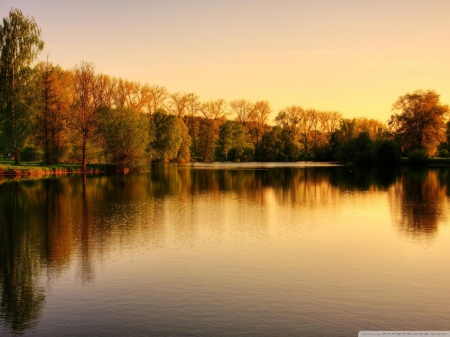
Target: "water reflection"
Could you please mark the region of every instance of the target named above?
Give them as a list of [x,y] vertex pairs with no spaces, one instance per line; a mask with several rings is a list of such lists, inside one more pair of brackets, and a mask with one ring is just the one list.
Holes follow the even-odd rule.
[[440,224],[446,221],[447,215],[450,175],[447,169],[425,170],[360,168],[352,167],[271,167],[255,169],[241,169],[237,166],[212,169],[196,169],[188,166],[160,165],[147,174],[138,174],[103,176],[80,176],[24,181],[2,181],[0,185],[0,318],[7,330],[19,334],[36,325],[45,304],[45,289],[41,278],[57,278],[73,264],[77,264],[77,274],[82,284],[94,283],[96,272],[96,261],[101,260],[112,250],[133,249],[135,242],[144,241],[149,249],[159,250],[169,229],[182,234],[183,240],[195,240],[199,215],[209,211],[196,209],[199,198],[206,198],[217,213],[224,195],[230,194],[247,207],[257,206],[268,207],[275,203],[284,207],[315,209],[331,204],[338,204],[343,193],[355,193],[370,199],[370,193],[384,193],[387,197],[391,214],[399,231],[409,237],[428,240],[437,235]]
[[0,196],[0,208],[2,216],[0,230],[0,258],[1,262],[0,273],[0,281],[1,297],[0,306],[1,318],[12,331],[20,333],[35,325],[45,302],[44,289],[38,283],[40,259],[39,252],[39,239],[42,234],[38,229],[23,226],[24,223],[33,223],[34,219],[28,212],[24,212],[27,206],[29,198],[28,194],[19,193],[19,182],[3,186]]
[[414,239],[429,238],[437,234],[439,223],[445,222],[447,218],[447,210],[448,206],[447,202],[448,185],[442,183],[444,177],[448,174],[448,170],[429,170],[416,168],[414,169],[406,170],[396,182],[390,190],[389,197],[391,208],[391,212],[401,233]]

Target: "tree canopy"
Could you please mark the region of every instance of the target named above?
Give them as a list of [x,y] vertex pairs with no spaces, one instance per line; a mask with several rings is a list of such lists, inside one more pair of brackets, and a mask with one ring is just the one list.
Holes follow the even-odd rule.
[[13,148],[15,164],[19,164],[19,149],[26,137],[26,130],[29,125],[29,108],[24,96],[25,88],[31,75],[31,70],[30,66],[44,46],[44,42],[40,39],[41,31],[32,17],[25,17],[19,9],[11,9],[8,17],[3,18],[3,22],[0,26],[0,120],[3,141]]
[[418,149],[424,149],[430,155],[434,155],[440,142],[445,141],[446,123],[446,119],[449,109],[447,105],[440,103],[440,98],[438,94],[431,90],[424,91],[418,90],[399,97],[399,98],[393,105],[393,110],[399,112],[392,115],[389,124],[392,129],[394,137],[401,146],[403,152],[408,153]]

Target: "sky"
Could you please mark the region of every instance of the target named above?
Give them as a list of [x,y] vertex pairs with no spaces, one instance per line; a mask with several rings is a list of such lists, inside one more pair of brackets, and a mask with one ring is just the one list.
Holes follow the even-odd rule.
[[418,90],[435,90],[441,97],[441,102],[450,105],[450,0],[370,0],[270,0],[250,1],[240,0],[160,0],[1,0],[0,13],[5,18],[11,8],[20,8],[25,16],[33,17],[41,29],[45,47],[40,57],[69,70],[82,61],[92,62],[98,72],[138,82],[164,86],[171,92],[195,92],[202,101],[223,98],[228,101],[241,98],[251,101],[268,100],[273,108],[272,119],[283,108],[294,105],[326,111],[340,111],[345,118],[362,117],[373,118],[386,122],[392,114],[392,104],[402,95]]

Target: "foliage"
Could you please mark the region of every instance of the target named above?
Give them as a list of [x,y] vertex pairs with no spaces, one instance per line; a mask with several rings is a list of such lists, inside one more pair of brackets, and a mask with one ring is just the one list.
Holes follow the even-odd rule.
[[177,160],[179,162],[189,162],[191,159],[191,154],[190,149],[192,141],[189,132],[188,128],[182,119],[179,119],[180,124],[181,128],[181,143],[178,151]]
[[47,62],[36,65],[37,89],[39,95],[36,101],[36,112],[34,120],[36,132],[34,136],[35,143],[43,149],[46,164],[58,163],[64,160],[69,148],[70,131],[67,125],[68,116],[72,97],[71,76],[70,72],[64,71],[59,67]]
[[42,153],[39,152],[37,148],[29,146],[23,148],[20,154],[20,156],[21,160],[26,161],[40,161],[42,158]]
[[298,160],[299,154],[299,150],[292,140],[289,134],[284,130],[277,126],[269,132],[263,135],[261,142],[257,149],[257,156],[260,160],[267,161],[280,161],[284,162],[289,161],[294,161]]
[[41,32],[33,18],[25,17],[19,9],[11,9],[8,17],[3,18],[3,22],[0,26],[0,126],[2,142],[6,143],[8,147],[13,149],[15,163],[19,164],[19,149],[24,143],[28,135],[29,127],[29,122],[31,111],[24,96],[31,74],[31,64],[36,58],[39,52],[43,49],[44,43],[40,38]]
[[213,162],[215,159],[215,154],[217,142],[219,138],[219,130],[222,123],[223,123],[228,112],[226,108],[226,102],[222,99],[213,101],[209,101],[201,105],[199,109],[204,118],[201,119],[199,130],[198,153],[204,162]]
[[389,165],[398,164],[400,160],[401,155],[400,150],[395,142],[387,140],[382,141],[374,142],[374,156],[373,160],[375,164],[382,165]]
[[350,162],[358,164],[368,164],[372,163],[373,157],[373,143],[368,134],[362,131],[356,138],[352,138],[348,140],[339,145],[337,152],[337,159],[342,162]]
[[182,140],[182,128],[177,116],[169,115],[163,111],[159,110],[152,115],[150,122],[150,135],[149,142],[146,149],[147,157],[150,162],[165,161],[169,161],[177,158],[178,153]]
[[408,164],[413,165],[419,166],[423,166],[428,164],[430,159],[426,150],[424,149],[418,149],[413,151],[408,154]]
[[253,161],[255,154],[255,150],[252,143],[247,143],[241,148],[235,148],[230,149],[229,154],[228,156],[229,160],[237,162],[246,162]]
[[389,123],[395,138],[402,147],[403,152],[407,153],[419,149],[424,149],[430,157],[434,155],[440,142],[445,141],[446,119],[449,110],[448,106],[440,103],[439,95],[430,90],[426,91],[418,90],[410,94],[400,96],[393,106],[394,110],[400,112],[391,116]]
[[233,150],[233,160],[243,159],[245,158],[241,158],[244,153],[244,149],[246,145],[251,148],[252,146],[247,145],[245,141],[245,132],[243,127],[241,123],[234,121],[227,121],[220,127],[219,138],[219,146],[221,154],[225,155],[225,160],[228,160],[228,155],[231,150]]
[[82,160],[82,170],[86,171],[87,159],[88,141],[99,133],[99,127],[101,120],[105,113],[103,102],[103,95],[105,87],[102,85],[101,76],[96,75],[94,65],[83,61],[81,64],[75,67],[72,72],[72,81],[74,98],[72,104],[69,116],[69,126],[77,135],[80,142]]
[[101,128],[101,132],[104,144],[104,153],[108,163],[112,163],[117,165],[119,169],[128,168],[133,168],[142,165],[145,157],[145,149],[148,142],[149,130],[149,122],[147,116],[141,114],[137,114],[131,110],[119,110],[113,112],[111,118],[104,120]]

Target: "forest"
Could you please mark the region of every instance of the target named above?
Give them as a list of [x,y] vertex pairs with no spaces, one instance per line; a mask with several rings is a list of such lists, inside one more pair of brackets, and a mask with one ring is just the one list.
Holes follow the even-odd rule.
[[302,160],[350,162],[360,164],[396,164],[403,155],[419,161],[432,156],[448,157],[450,148],[448,114],[448,106],[441,103],[439,95],[434,90],[419,90],[402,95],[393,103],[391,119],[386,123],[365,117],[349,119],[334,111],[323,111],[292,104],[277,112],[272,111],[270,102],[264,99],[254,102],[243,99],[227,101],[220,99],[203,101],[195,93],[169,92],[165,87],[118,78],[97,72],[94,64],[82,61],[71,69],[64,69],[48,60],[35,63],[44,46],[40,29],[34,19],[23,15],[19,9],[12,9],[0,26],[0,155],[11,158],[16,165],[23,161],[41,161],[48,165],[58,163],[81,163],[84,172],[88,162],[112,164],[119,169],[131,169],[145,167],[155,162],[226,161],[297,161]]

